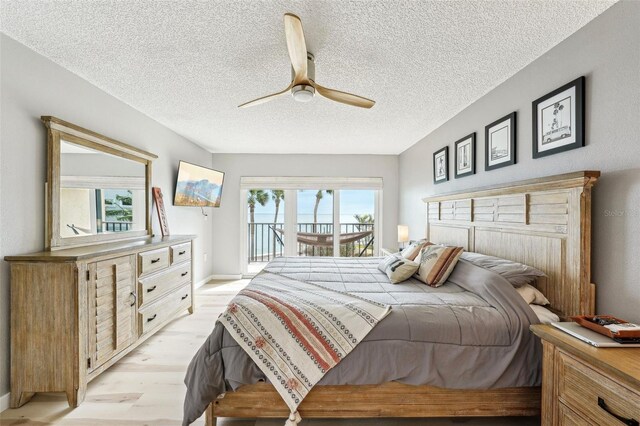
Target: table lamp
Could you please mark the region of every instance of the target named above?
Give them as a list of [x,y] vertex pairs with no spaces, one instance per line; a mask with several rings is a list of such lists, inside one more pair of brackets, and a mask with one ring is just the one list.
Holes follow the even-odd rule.
[[407,243],[409,240],[409,230],[407,225],[398,225],[398,243],[402,243],[401,249],[405,248],[404,247],[404,243]]

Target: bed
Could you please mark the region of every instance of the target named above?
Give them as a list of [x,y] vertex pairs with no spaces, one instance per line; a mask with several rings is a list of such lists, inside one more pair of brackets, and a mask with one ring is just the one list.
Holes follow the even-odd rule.
[[[463,261],[458,263],[446,286],[435,289],[411,282],[401,286],[390,285],[376,270],[378,259],[350,259],[284,258],[273,261],[257,279],[293,279],[320,283],[393,305],[392,313],[312,390],[298,409],[304,418],[502,416],[539,414],[541,403],[540,384],[545,378],[539,367],[542,349],[527,328],[538,320],[532,310],[494,274]],[[543,270],[549,277],[538,284],[550,300],[552,308],[562,316],[594,312],[595,286],[590,283],[590,220],[591,188],[599,176],[599,172],[579,172],[468,192],[426,197],[427,238],[433,242],[461,246],[468,250],[521,262]],[[214,425],[216,417],[288,417],[289,409],[255,364],[251,363],[224,333],[221,327],[216,327],[204,346],[224,348],[226,373],[213,365],[213,357],[200,356],[200,369],[191,368],[187,375],[188,391],[185,407],[186,419],[205,408],[208,425]],[[412,304],[421,306],[422,316],[413,316],[411,309],[404,309]],[[423,347],[416,351],[398,344],[399,340]],[[424,315],[431,316],[439,327],[428,327]],[[477,350],[470,355],[459,350],[463,346]],[[366,358],[377,353],[377,364]],[[461,374],[443,374],[457,368]],[[456,330],[451,324],[466,324]],[[497,325],[490,327],[478,327],[483,323]],[[392,324],[402,324],[404,328],[392,328]],[[454,319],[448,322],[442,318],[448,315]],[[475,365],[468,362],[469,358],[476,358]],[[464,321],[465,313],[474,312]]]

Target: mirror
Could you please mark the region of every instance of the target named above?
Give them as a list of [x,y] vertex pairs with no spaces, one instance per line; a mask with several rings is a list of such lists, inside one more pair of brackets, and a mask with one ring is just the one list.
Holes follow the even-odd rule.
[[49,130],[49,157],[47,219],[47,242],[50,249],[83,245],[106,241],[113,241],[150,235],[150,190],[149,186],[152,160],[155,156],[109,138],[52,117],[42,117]]
[[61,238],[72,238],[99,234],[145,230],[145,166],[137,162],[62,140],[60,148],[60,206],[59,225]]

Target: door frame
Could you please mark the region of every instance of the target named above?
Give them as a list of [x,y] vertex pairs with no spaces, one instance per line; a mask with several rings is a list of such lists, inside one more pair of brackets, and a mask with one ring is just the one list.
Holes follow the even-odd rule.
[[349,190],[358,189],[374,191],[374,255],[379,255],[380,247],[383,247],[382,241],[383,205],[383,179],[376,177],[240,177],[240,224],[239,265],[243,278],[252,278],[254,274],[248,274],[247,241],[248,237],[247,226],[248,221],[247,202],[248,189],[280,189],[285,191],[285,199],[284,252],[285,256],[296,256],[296,222],[286,218],[297,218],[297,191],[307,189],[311,190],[328,189],[334,190],[333,204],[334,254],[339,252],[339,238],[334,237],[340,233],[340,223],[339,210],[341,189]]

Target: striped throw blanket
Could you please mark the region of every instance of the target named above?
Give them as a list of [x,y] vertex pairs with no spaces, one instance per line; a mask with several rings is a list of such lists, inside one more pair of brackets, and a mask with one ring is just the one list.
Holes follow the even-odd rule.
[[356,346],[390,311],[390,307],[357,296],[328,289],[318,285],[296,280],[268,272],[263,272],[252,280],[250,284],[235,297],[218,320],[265,374],[291,410],[291,414],[285,425],[296,425],[301,419],[296,409],[317,382],[333,367],[352,351]]

